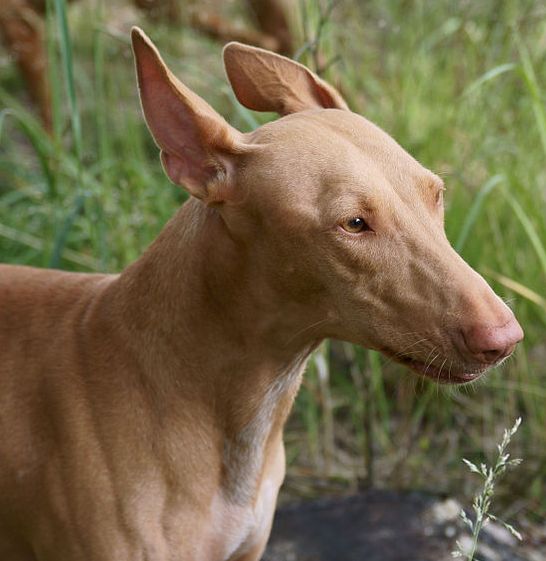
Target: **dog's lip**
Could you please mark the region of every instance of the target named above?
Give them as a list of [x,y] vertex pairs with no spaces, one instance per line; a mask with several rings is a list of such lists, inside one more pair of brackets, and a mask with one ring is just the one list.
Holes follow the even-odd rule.
[[399,356],[391,351],[383,348],[381,351],[394,360],[408,367],[418,374],[431,379],[438,383],[445,384],[465,384],[476,380],[489,369],[490,365],[477,367],[473,369],[455,370],[451,367],[446,368],[447,361],[441,368],[428,362],[422,362],[409,357]]
[[488,368],[484,367],[469,371],[465,370],[461,371],[454,371],[444,367],[439,367],[411,359],[407,359],[405,360],[401,360],[401,362],[419,374],[442,384],[464,384],[478,379]]

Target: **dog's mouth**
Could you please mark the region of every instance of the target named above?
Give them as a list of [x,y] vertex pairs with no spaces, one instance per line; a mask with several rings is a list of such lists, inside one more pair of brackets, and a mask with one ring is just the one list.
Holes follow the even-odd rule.
[[428,378],[440,384],[464,384],[472,382],[476,380],[488,370],[493,365],[486,365],[477,367],[470,369],[461,369],[459,365],[454,366],[452,361],[446,360],[440,366],[426,362],[419,361],[412,358],[398,355],[386,349],[382,349],[381,352],[397,362],[406,366],[421,376]]
[[489,369],[487,367],[483,367],[471,370],[463,370],[448,368],[445,364],[441,367],[434,365],[428,364],[408,358],[404,358],[399,361],[404,364],[420,375],[424,376],[442,384],[465,384],[476,380]]

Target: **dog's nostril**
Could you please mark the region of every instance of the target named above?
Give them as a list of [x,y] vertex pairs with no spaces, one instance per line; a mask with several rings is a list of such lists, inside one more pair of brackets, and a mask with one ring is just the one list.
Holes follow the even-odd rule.
[[510,355],[513,351],[516,345],[523,337],[523,331],[514,317],[503,325],[499,326],[481,325],[473,326],[461,329],[462,337],[464,343],[462,351],[474,360],[486,363],[495,363]]
[[494,349],[490,350],[481,351],[481,353],[476,353],[482,355],[484,362],[495,362],[505,357],[511,353],[506,353],[506,349]]

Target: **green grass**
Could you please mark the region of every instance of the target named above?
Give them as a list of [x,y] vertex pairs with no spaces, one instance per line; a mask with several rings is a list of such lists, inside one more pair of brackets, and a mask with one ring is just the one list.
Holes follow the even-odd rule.
[[[300,15],[300,57],[305,63],[331,62],[324,75],[339,86],[353,107],[385,129],[424,164],[444,176],[447,187],[446,230],[459,251],[510,303],[524,327],[527,338],[507,365],[489,376],[486,383],[469,390],[446,392],[419,380],[375,354],[338,343],[324,346],[318,359],[312,362],[287,433],[291,480],[308,473],[331,477],[344,488],[357,488],[372,473],[374,483],[460,493],[467,485],[459,469],[459,457],[472,457],[495,446],[490,437],[520,415],[525,419],[515,452],[526,460],[509,488],[523,498],[531,513],[544,513],[546,490],[546,183],[546,12],[540,1],[488,0],[473,3],[368,1],[339,2],[325,22],[316,0],[306,0]],[[0,70],[0,261],[81,270],[116,271],[137,258],[186,196],[162,175],[156,150],[140,114],[127,33],[117,31],[121,2],[81,2],[66,13],[62,0],[50,0],[48,24],[54,104],[54,135],[50,139],[28,108],[27,98],[12,66],[2,62]],[[220,47],[187,28],[172,29],[139,21],[137,15],[125,17],[124,26],[140,22],[150,33],[174,71],[240,129],[249,130],[267,118],[238,107],[226,86],[220,61]]]

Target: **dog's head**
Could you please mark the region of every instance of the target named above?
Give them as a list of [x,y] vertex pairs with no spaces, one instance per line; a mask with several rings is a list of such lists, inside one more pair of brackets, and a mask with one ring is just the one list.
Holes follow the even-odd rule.
[[381,129],[349,109],[339,93],[304,66],[268,51],[234,43],[225,46],[224,59],[228,76],[238,100],[251,110],[276,112],[284,116],[246,135],[233,129],[203,100],[176,79],[163,62],[157,50],[140,30],[134,29],[133,42],[142,106],[149,127],[161,151],[161,161],[170,179],[216,210],[232,238],[245,246],[256,272],[282,299],[308,314],[314,337],[334,337],[378,349],[420,373],[444,382],[469,382],[510,355],[524,334],[513,314],[476,271],[469,267],[451,247],[444,233],[443,180],[422,166]]

